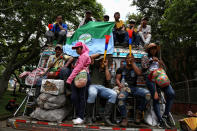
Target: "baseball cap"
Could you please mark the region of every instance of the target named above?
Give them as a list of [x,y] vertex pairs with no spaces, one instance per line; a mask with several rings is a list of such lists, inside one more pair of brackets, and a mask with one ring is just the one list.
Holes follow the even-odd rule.
[[133,19],[132,18],[129,22],[129,24],[135,24],[137,22]]
[[55,51],[58,47],[59,48],[62,50],[62,45],[58,44],[55,46]]
[[79,47],[83,47],[83,46],[82,42],[78,42],[75,44],[76,45],[71,48],[74,49],[75,49]]

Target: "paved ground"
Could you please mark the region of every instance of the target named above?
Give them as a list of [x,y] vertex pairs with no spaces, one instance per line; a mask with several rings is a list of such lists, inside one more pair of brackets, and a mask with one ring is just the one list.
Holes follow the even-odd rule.
[[[0,121],[0,131],[25,131],[23,130],[17,130],[7,126],[6,123],[7,125],[6,120],[3,121]],[[173,115],[176,122],[176,127],[179,128],[178,121],[178,120],[183,118],[183,115]],[[139,127],[138,126],[138,128],[139,128]]]
[[7,127],[6,122],[7,121],[0,121],[0,131],[25,131],[23,130],[17,130],[10,127]]

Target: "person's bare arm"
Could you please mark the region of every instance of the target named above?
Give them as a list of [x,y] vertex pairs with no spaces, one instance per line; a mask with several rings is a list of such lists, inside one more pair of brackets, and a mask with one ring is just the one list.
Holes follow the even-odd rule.
[[108,68],[108,60],[105,60],[104,63],[105,69],[105,73],[106,79],[107,81],[111,80],[111,75]]
[[73,62],[74,58],[72,57],[70,57],[67,62],[66,61],[65,67],[67,67]]
[[116,84],[118,85],[119,89],[123,88],[123,84],[122,86],[120,79],[121,81],[121,74],[117,74],[116,77]]
[[60,29],[61,30],[65,30],[65,31],[67,30],[63,28],[63,26],[58,23],[58,25]]
[[132,66],[134,70],[137,75],[141,75],[143,73],[141,71],[135,63],[134,61],[132,64]]
[[133,69],[137,75],[141,75],[143,73],[141,71],[135,63],[135,58],[133,56],[129,56],[130,61]]

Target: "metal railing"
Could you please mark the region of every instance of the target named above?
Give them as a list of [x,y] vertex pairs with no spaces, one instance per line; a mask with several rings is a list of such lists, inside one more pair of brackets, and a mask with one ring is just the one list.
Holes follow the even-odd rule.
[[175,103],[182,103],[193,104],[197,104],[197,79],[191,79],[193,80],[188,80],[180,82],[174,84],[175,94],[176,92],[175,97]]

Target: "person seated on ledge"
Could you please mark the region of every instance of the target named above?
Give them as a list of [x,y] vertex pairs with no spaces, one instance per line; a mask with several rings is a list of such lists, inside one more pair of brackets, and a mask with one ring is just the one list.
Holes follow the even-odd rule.
[[94,104],[97,96],[98,96],[107,100],[107,104],[106,102],[105,107],[104,115],[103,119],[106,124],[110,126],[114,126],[115,124],[112,123],[110,119],[110,117],[114,108],[117,96],[117,94],[114,90],[110,89],[112,88],[111,81],[111,74],[109,69],[108,60],[103,61],[103,57],[95,54],[91,56],[91,62],[93,66],[95,56],[97,57],[99,56],[98,60],[99,64],[97,62],[97,64],[95,63],[90,73],[91,79],[91,84],[88,90],[87,108],[87,124],[91,125],[92,123],[92,117]]
[[103,19],[104,17],[104,22],[108,22],[109,20],[109,16],[108,15],[104,15]]
[[61,15],[57,15],[56,20],[53,25],[52,28],[53,29],[51,29],[45,33],[45,37],[47,38],[47,44],[51,45],[53,44],[53,40],[57,39],[55,40],[57,40],[57,44],[65,45],[64,44],[65,40],[66,42],[67,34],[67,24],[63,23],[62,21],[62,17]]
[[149,25],[147,25],[148,19],[149,18],[146,17],[142,18],[141,25],[139,25],[137,29],[138,31],[138,33],[141,39],[143,46],[149,44],[151,39],[151,26]]
[[120,19],[120,13],[118,12],[117,11],[114,15],[115,22],[115,26],[113,30],[114,43],[117,47],[118,46],[120,45],[121,47],[121,44],[125,45],[125,44],[127,45],[128,44],[127,31],[126,33],[124,22],[122,20],[118,20]]
[[148,102],[150,99],[150,93],[147,89],[143,88],[136,87],[137,83],[137,76],[142,74],[141,71],[135,63],[135,60],[133,54],[131,56],[128,54],[125,61],[127,62],[121,67],[117,69],[116,76],[116,82],[119,88],[120,92],[118,96],[118,106],[120,110],[121,118],[122,116],[122,121],[120,125],[125,127],[126,126],[128,125],[127,112],[126,104],[126,100],[131,92],[135,97],[139,98],[140,103],[136,111],[136,121],[134,121],[138,124],[140,123],[142,119],[142,115],[146,108],[146,106]]

